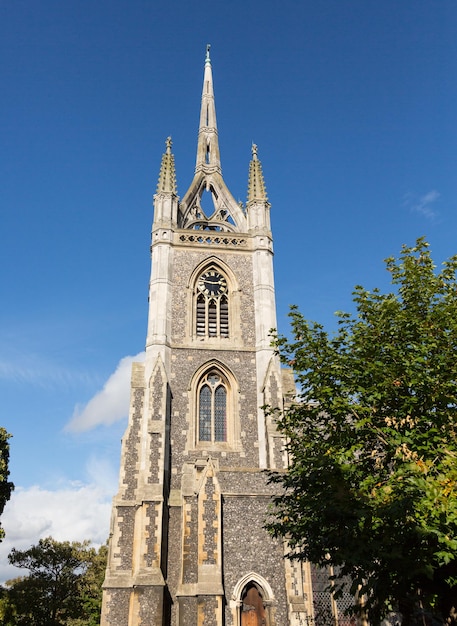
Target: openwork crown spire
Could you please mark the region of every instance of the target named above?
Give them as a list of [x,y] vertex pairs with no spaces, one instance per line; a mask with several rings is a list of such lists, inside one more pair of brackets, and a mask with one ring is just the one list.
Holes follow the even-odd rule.
[[166,152],[163,154],[161,164],[157,189],[157,193],[163,192],[164,193],[169,193],[176,194],[177,192],[175,167],[174,156],[171,151],[172,142],[169,136],[166,141]]
[[257,200],[264,201],[268,201],[264,180],[262,168],[260,160],[258,159],[257,148],[257,144],[252,144],[252,158],[250,162],[249,171],[247,203]]
[[235,200],[222,177],[212,73],[210,54],[210,45],[206,49],[197,149],[196,167],[194,177],[179,206],[178,213],[178,223],[181,228],[185,229],[227,232],[246,232],[247,226],[246,216],[242,208]]

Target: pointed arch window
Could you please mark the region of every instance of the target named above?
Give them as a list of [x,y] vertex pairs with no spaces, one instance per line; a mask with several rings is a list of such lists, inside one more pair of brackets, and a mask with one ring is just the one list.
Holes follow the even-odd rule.
[[242,451],[239,411],[239,384],[233,373],[223,363],[215,360],[203,364],[192,377],[188,391],[191,405],[191,413],[190,417],[191,425],[188,432],[189,449],[202,450],[222,450]]
[[196,300],[196,335],[201,337],[216,338],[229,338],[229,302],[227,292],[227,281],[225,277],[216,267],[211,267],[203,272],[199,277],[197,281],[196,291],[197,295]]
[[227,442],[227,383],[218,371],[213,370],[201,379],[198,391],[198,441],[203,442]]

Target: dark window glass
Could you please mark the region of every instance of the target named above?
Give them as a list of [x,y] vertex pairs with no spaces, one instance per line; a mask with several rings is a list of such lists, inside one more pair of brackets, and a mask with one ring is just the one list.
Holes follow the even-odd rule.
[[205,336],[206,324],[206,316],[205,311],[206,307],[205,298],[201,293],[197,299],[197,335],[201,336]]
[[210,300],[208,307],[208,335],[211,337],[217,337],[217,306],[215,300]]
[[221,337],[229,337],[229,330],[228,307],[228,301],[226,296],[222,296],[220,300],[220,333]]
[[212,393],[208,385],[204,385],[200,390],[199,407],[199,437],[200,441],[211,441],[211,432],[212,410]]
[[215,392],[215,400],[214,421],[215,441],[226,441],[226,391],[223,386],[219,386]]

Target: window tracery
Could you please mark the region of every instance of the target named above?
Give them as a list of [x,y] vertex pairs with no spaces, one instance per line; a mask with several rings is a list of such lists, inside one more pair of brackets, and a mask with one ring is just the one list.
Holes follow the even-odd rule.
[[216,267],[211,267],[200,274],[196,286],[196,335],[200,337],[217,338],[229,338],[229,302],[227,292],[227,280]]
[[218,361],[214,360],[201,366],[195,373],[189,386],[189,396],[192,408],[190,416],[189,443],[190,449],[220,450],[241,451],[239,413],[238,382],[231,371]]

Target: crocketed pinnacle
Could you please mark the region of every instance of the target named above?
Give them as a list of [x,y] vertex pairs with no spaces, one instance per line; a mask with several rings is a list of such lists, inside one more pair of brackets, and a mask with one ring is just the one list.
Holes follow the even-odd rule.
[[161,165],[157,189],[157,193],[168,193],[177,194],[175,166],[174,157],[171,151],[172,142],[169,136],[166,141],[166,151],[162,157]]
[[265,186],[261,163],[257,154],[257,144],[252,144],[252,158],[250,162],[249,171],[247,202],[248,204],[253,201],[268,201]]

